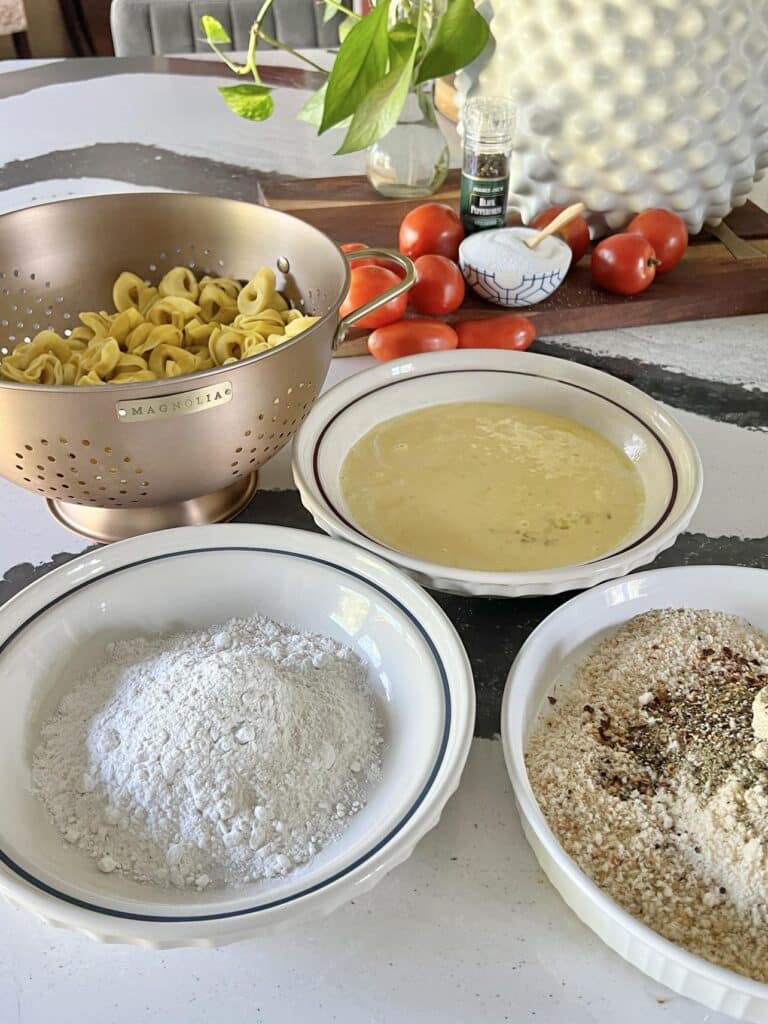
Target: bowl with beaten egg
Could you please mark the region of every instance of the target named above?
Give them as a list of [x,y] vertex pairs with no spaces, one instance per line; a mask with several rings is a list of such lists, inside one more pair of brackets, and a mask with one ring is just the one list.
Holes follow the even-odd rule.
[[356,544],[400,566],[428,588],[470,596],[525,596],[588,588],[650,562],[684,530],[696,509],[702,489],[702,463],[693,442],[667,411],[643,392],[601,371],[566,360],[525,352],[490,350],[457,350],[410,357],[383,364],[343,381],[320,398],[299,431],[294,448],[293,473],[304,504],[323,531]]

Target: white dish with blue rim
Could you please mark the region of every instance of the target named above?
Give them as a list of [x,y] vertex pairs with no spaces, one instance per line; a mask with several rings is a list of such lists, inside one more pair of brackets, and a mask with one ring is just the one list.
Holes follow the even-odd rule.
[[[703,489],[701,460],[690,438],[662,406],[639,390],[610,375],[575,362],[529,352],[473,349],[459,349],[404,358],[379,365],[344,380],[319,397],[297,434],[293,455],[293,474],[303,502],[319,526],[333,536],[353,542],[403,568],[424,585],[437,590],[472,596],[518,597],[585,588],[626,573],[653,560],[659,552],[671,545],[690,521]],[[633,531],[618,548],[588,562],[532,571],[506,572],[463,569],[422,560],[384,544],[357,525],[345,499],[339,477],[346,455],[359,438],[385,420],[429,406],[454,402],[485,402],[515,403],[570,418],[600,434],[630,457],[642,481],[645,499],[642,513]]]
[[576,667],[587,657],[592,646],[636,616],[653,609],[674,608],[710,609],[741,617],[760,630],[768,630],[768,571],[756,568],[708,565],[664,568],[609,583],[578,596],[557,608],[532,632],[518,654],[508,676],[502,705],[501,728],[505,759],[526,837],[541,867],[569,907],[611,948],[646,974],[681,995],[738,1020],[768,1024],[768,986],[714,964],[668,940],[623,909],[579,868],[553,834],[530,783],[524,756],[529,737],[553,692],[566,690]]
[[[171,530],[139,537],[86,553],[31,585],[0,609],[0,776],[0,892],[52,924],[75,929],[99,940],[159,947],[223,944],[329,912],[371,887],[412,852],[419,839],[436,824],[447,799],[456,790],[468,753],[474,725],[474,687],[467,656],[451,623],[428,595],[392,566],[351,546],[303,531],[264,526],[230,525]],[[371,790],[367,804],[340,839],[290,876],[237,888],[201,893],[163,889],[100,873],[89,858],[64,843],[30,786],[30,768],[41,727],[81,671],[98,659],[110,640],[211,624],[256,612],[308,631],[327,634],[352,647],[368,665],[370,682],[385,721],[386,744],[381,781]]]

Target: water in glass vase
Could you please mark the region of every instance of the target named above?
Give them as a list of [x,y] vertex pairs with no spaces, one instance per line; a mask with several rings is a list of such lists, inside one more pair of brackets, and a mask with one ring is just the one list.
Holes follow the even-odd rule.
[[446,140],[438,123],[433,100],[431,82],[411,89],[397,124],[381,139],[368,149],[366,174],[371,184],[382,195],[393,198],[417,198],[431,195],[442,185],[448,170],[450,157]]

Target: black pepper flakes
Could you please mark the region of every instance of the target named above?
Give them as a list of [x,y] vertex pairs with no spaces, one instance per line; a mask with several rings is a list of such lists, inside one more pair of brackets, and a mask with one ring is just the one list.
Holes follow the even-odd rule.
[[[638,768],[638,775],[649,769],[656,777],[655,790],[664,778],[671,779],[680,763],[684,761],[696,786],[709,793],[728,777],[736,777],[746,788],[762,780],[768,785],[768,767],[752,756],[743,739],[752,735],[752,705],[755,695],[765,684],[765,678],[753,674],[750,660],[730,646],[724,644],[718,653],[711,647],[704,647],[694,656],[690,671],[673,685],[658,684],[653,700],[644,709],[653,713],[647,721],[633,724],[614,722],[603,712],[596,728],[601,744],[631,754]],[[633,787],[640,788],[637,776],[626,780],[622,794]]]

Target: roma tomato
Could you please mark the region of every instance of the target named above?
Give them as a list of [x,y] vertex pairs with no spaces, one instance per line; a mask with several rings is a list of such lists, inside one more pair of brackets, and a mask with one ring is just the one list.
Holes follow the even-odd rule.
[[459,322],[453,326],[458,336],[458,348],[488,348],[514,350],[524,350],[530,347],[536,336],[536,330],[532,321],[522,315],[510,314],[480,320]]
[[[579,216],[554,233],[566,242],[572,250],[571,268],[583,257],[587,250],[590,240],[589,228],[583,216]],[[547,209],[538,214],[531,223],[531,227],[541,230],[551,222],[565,207],[561,206],[556,206]]]
[[[393,273],[385,268],[374,266],[353,266],[351,272],[351,281],[349,290],[339,310],[340,317],[345,316],[399,283],[399,278]],[[356,325],[363,328],[374,329],[401,319],[407,307],[408,296],[407,292],[388,301],[384,305],[360,319]]]
[[593,281],[607,291],[622,295],[635,295],[646,289],[652,283],[659,262],[650,243],[639,234],[621,233],[606,238],[597,245],[591,256],[591,272]]
[[[379,266],[392,271],[402,280],[405,276],[405,272],[403,268],[392,260],[388,260],[383,258],[369,257],[357,260],[351,265],[355,267],[368,266]],[[360,251],[369,248],[368,244],[359,242],[340,244],[341,251],[345,253],[350,253]]]
[[398,246],[401,252],[413,259],[426,255],[440,255],[456,261],[458,257],[458,248],[465,234],[460,218],[452,208],[446,205],[432,202],[420,205],[409,212],[402,221],[399,229]]
[[627,232],[639,235],[646,239],[652,247],[656,257],[660,262],[655,272],[662,275],[672,269],[681,259],[686,250],[688,242],[688,233],[686,224],[678,215],[663,209],[648,209],[635,216],[626,228]]
[[458,344],[457,332],[443,321],[415,318],[394,323],[377,329],[369,336],[368,345],[370,353],[378,360],[385,361],[411,355],[440,350],[455,349]]
[[457,264],[445,257],[437,255],[424,255],[415,260],[416,279],[409,292],[410,303],[417,312],[431,316],[439,316],[453,312],[461,305],[465,294],[465,284],[463,276]]

